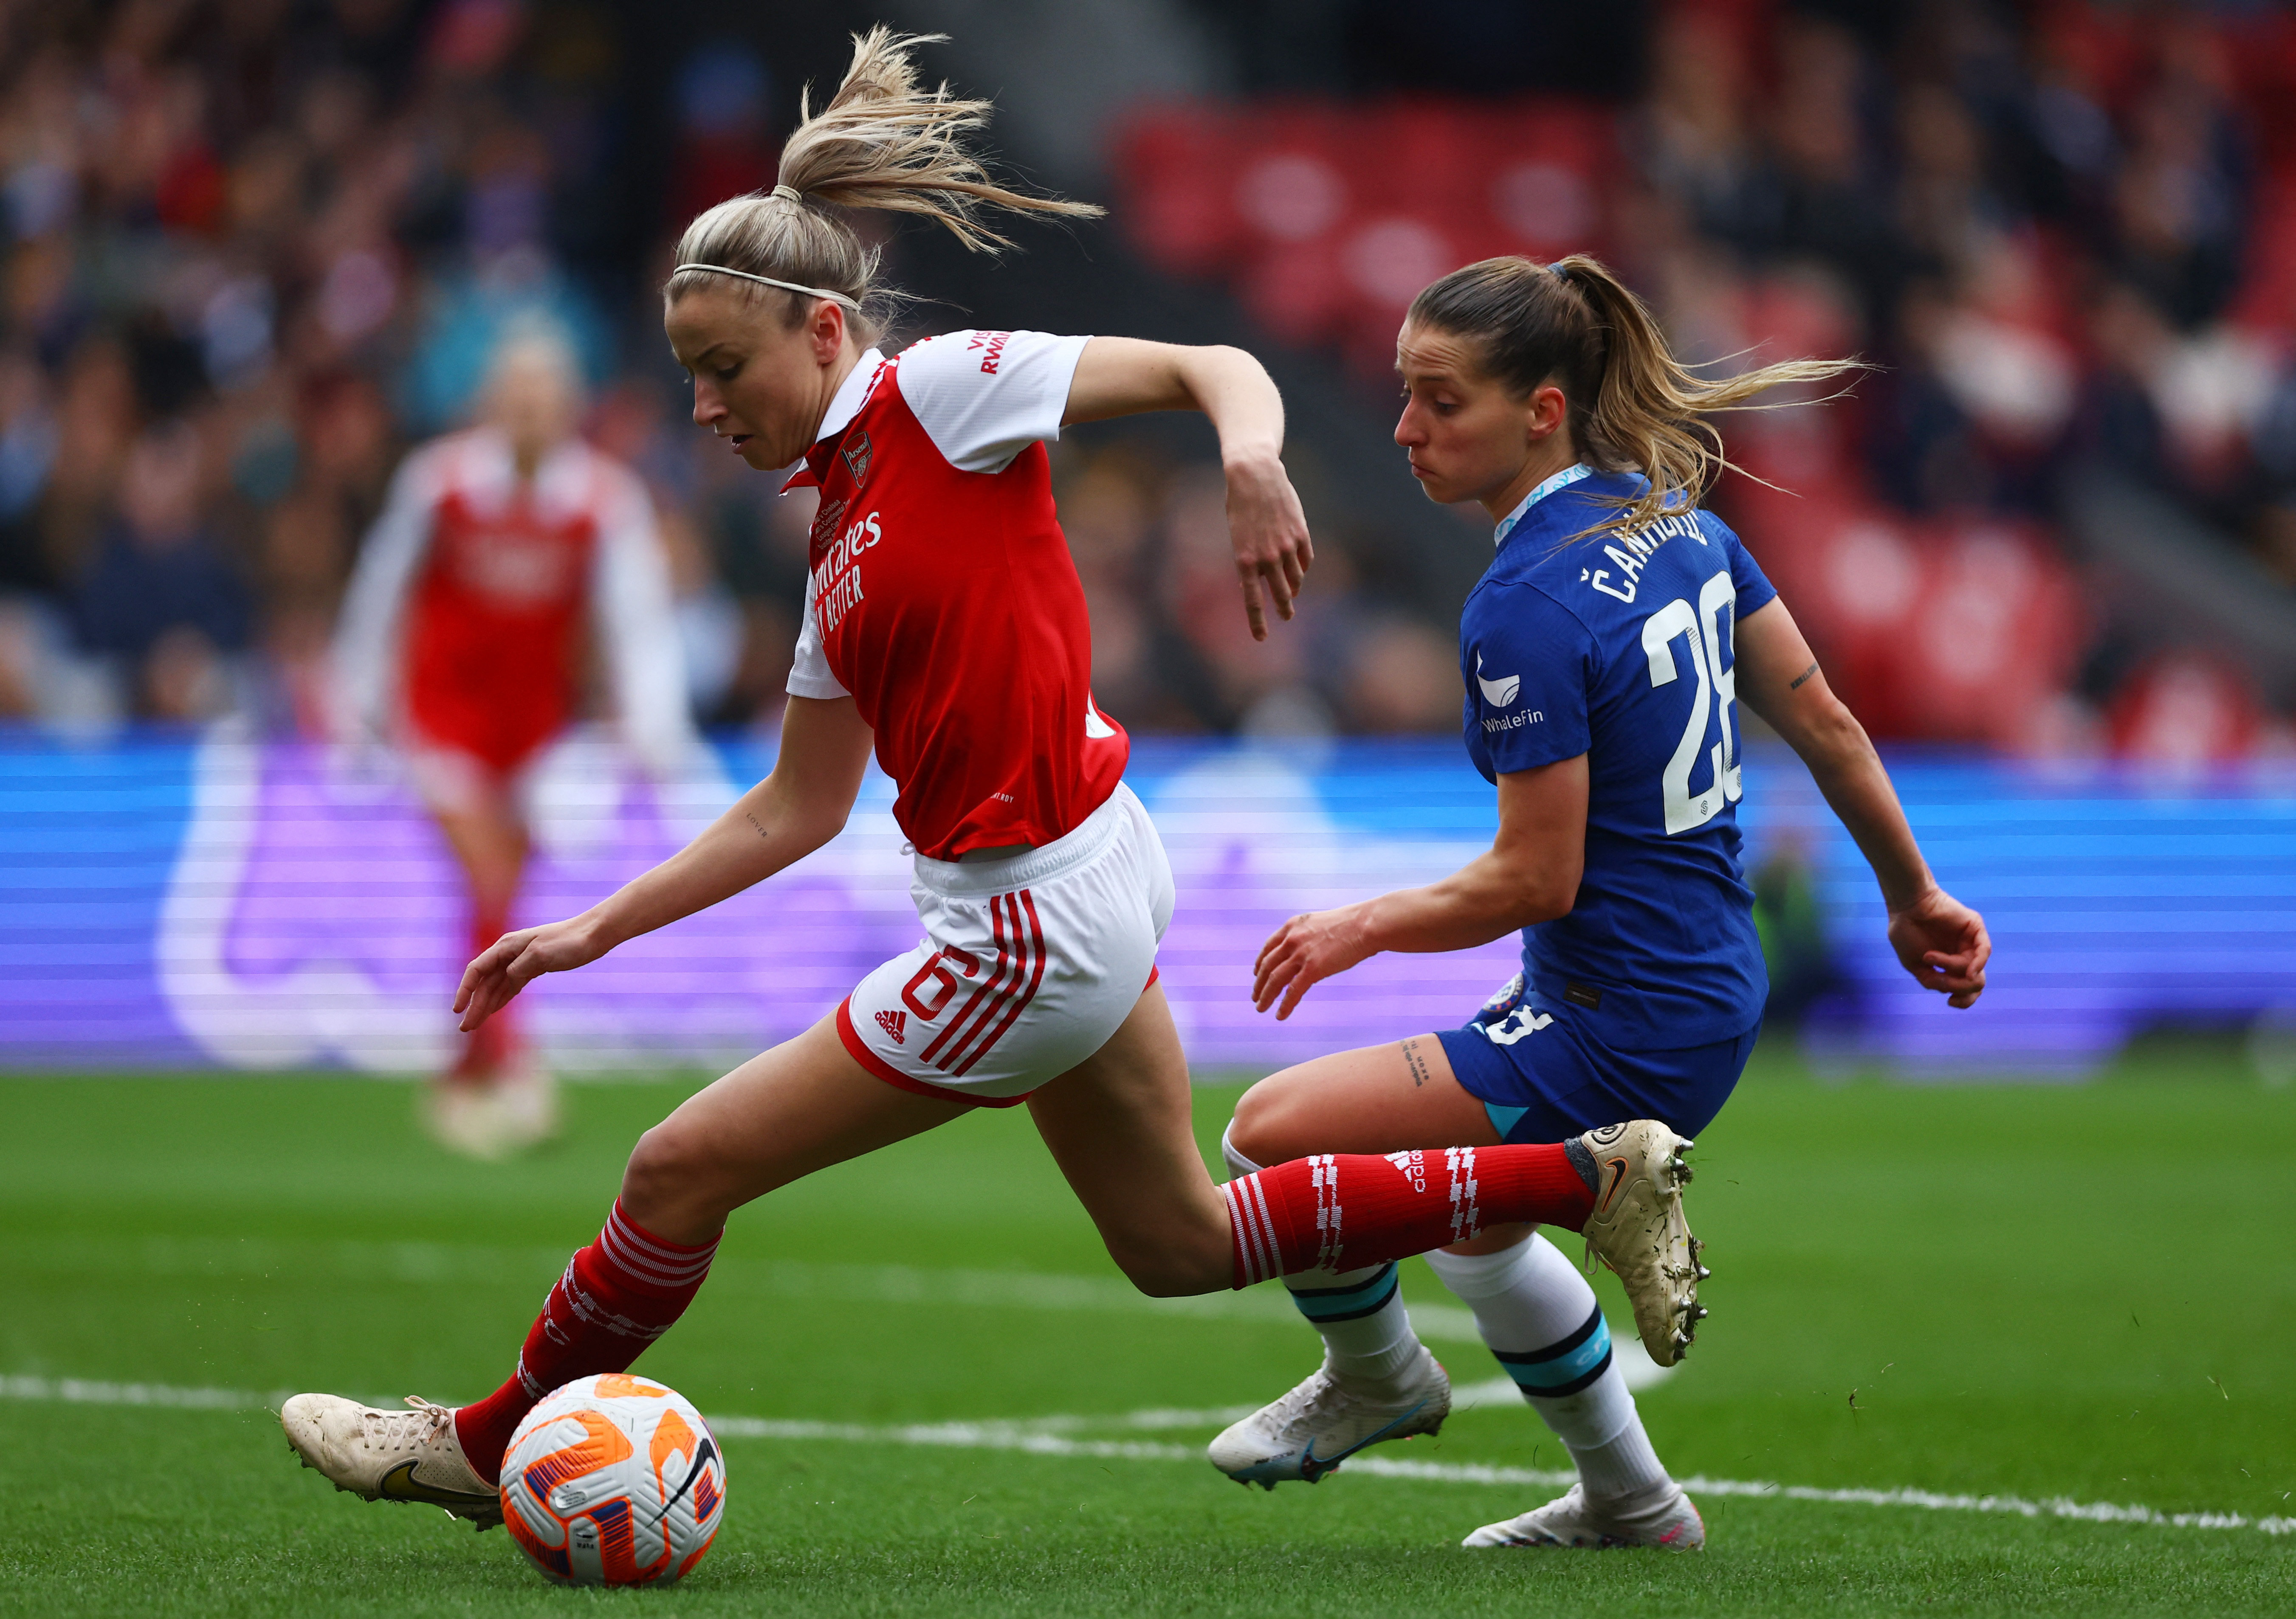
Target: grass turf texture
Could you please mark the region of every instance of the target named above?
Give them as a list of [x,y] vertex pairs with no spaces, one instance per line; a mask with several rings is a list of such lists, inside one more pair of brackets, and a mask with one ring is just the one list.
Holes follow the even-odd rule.
[[[732,1438],[728,1517],[709,1559],[672,1592],[568,1594],[543,1585],[502,1534],[478,1537],[430,1509],[363,1505],[296,1468],[268,1414],[0,1402],[0,1613],[516,1615],[645,1602],[697,1614],[1523,1614],[1623,1602],[1652,1613],[2286,1613],[2296,1587],[2296,1537],[1738,1498],[1704,1501],[1713,1544],[1702,1558],[1460,1552],[1457,1537],[1552,1492],[1363,1476],[1247,1493],[1200,1464]],[[1686,1371],[1643,1397],[1648,1426],[1677,1473],[1835,1486],[1915,1486],[2272,1515],[2296,1513],[2296,1398],[2280,1378],[2296,1318],[2285,1233],[2296,1226],[2296,1092],[2263,1091],[2221,1054],[2171,1049],[2085,1088],[1821,1086],[1768,1051],[1701,1145],[1692,1214],[1715,1263],[1711,1321]],[[443,1159],[417,1138],[406,1089],[355,1080],[0,1081],[0,1374],[467,1399],[496,1381],[562,1255],[595,1231],[628,1144],[678,1093],[662,1083],[578,1087],[568,1140],[546,1157],[492,1169]],[[1307,1329],[1282,1315],[1221,1321],[1130,1302],[1021,1113],[992,1111],[776,1194],[736,1217],[713,1280],[682,1325],[640,1365],[716,1413],[865,1424],[1255,1403],[1287,1388],[1315,1360]],[[1496,1406],[1459,1414],[1440,1437],[1374,1451],[1414,1460],[1558,1467],[1560,1448],[1526,1410]],[[1205,1088],[1197,1117],[1209,1149],[1234,1092]],[[1462,1383],[1493,1374],[1480,1352],[1438,1345]],[[1006,1301],[982,1270],[1035,1277]],[[1416,1264],[1407,1295],[1448,1302]],[[1210,1427],[1138,1436],[1195,1444]]]

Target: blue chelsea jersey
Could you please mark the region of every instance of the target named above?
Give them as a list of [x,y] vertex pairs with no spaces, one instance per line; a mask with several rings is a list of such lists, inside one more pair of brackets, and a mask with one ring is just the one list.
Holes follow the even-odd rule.
[[1733,531],[1707,511],[1685,508],[1632,534],[1621,531],[1616,500],[1642,494],[1644,479],[1577,467],[1542,486],[1499,531],[1497,556],[1465,602],[1460,630],[1466,748],[1487,780],[1587,754],[1590,778],[1584,874],[1570,913],[1523,930],[1524,1002],[1538,1013],[1577,1020],[1587,1034],[1622,1051],[1678,1048],[1735,1038],[1759,1023],[1767,984],[1742,865],[1735,806],[1742,792],[1734,695],[1734,625],[1777,594]]

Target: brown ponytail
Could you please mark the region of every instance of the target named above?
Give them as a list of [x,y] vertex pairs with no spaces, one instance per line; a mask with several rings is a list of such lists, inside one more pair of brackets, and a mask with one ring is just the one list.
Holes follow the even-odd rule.
[[[1013,244],[980,217],[983,208],[1081,217],[1104,212],[1095,205],[1021,192],[994,183],[960,137],[984,126],[993,109],[989,101],[955,98],[945,83],[929,91],[918,85],[909,57],[915,45],[945,40],[944,35],[898,35],[882,24],[854,38],[854,58],[837,90],[818,114],[811,110],[809,87],[800,103],[801,122],[784,144],[775,188],[722,201],[694,218],[679,240],[676,264],[714,266],[812,288],[851,300],[865,330],[881,328],[898,298],[874,282],[880,256],[823,204],[921,215],[937,221],[972,250],[995,252]],[[669,303],[706,284],[742,287],[752,297],[783,298],[785,323],[794,325],[812,307],[811,298],[695,269],[674,271],[663,291]]]
[[1641,471],[1651,486],[1643,497],[1622,503],[1625,527],[1644,526],[1680,502],[1696,504],[1729,462],[1708,412],[1778,406],[1748,405],[1754,396],[1782,384],[1822,381],[1866,366],[1857,360],[1788,360],[1721,380],[1702,379],[1676,359],[1649,308],[1597,259],[1575,254],[1550,266],[1516,257],[1487,259],[1453,272],[1423,289],[1409,307],[1409,321],[1480,343],[1482,369],[1521,398],[1549,381],[1563,391],[1572,438],[1585,461],[1600,471]]

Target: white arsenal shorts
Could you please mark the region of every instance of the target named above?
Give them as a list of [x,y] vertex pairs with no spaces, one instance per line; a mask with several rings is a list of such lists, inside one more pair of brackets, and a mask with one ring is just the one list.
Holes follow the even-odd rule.
[[1109,800],[1063,838],[1018,857],[952,863],[915,856],[913,895],[928,936],[913,949],[872,971],[837,1010],[838,1030],[849,1053],[873,1075],[901,1089],[1005,1107],[1090,1057],[1115,1033],[1155,977],[1155,951],[1173,912],[1176,887],[1164,850],[1144,805],[1120,782]]

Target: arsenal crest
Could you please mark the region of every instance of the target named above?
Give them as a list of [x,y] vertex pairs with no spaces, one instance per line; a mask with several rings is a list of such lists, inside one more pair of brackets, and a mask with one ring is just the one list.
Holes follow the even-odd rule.
[[873,454],[873,446],[865,430],[857,429],[849,436],[840,454],[857,487],[865,479]]

